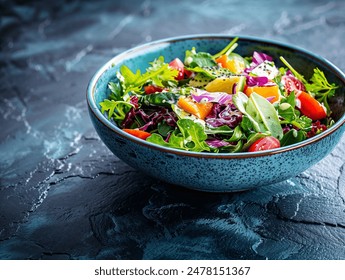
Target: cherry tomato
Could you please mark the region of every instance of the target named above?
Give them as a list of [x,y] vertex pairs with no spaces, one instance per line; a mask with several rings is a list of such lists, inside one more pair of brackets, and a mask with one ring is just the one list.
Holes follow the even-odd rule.
[[248,151],[251,152],[261,151],[264,150],[268,150],[281,147],[280,146],[280,141],[276,138],[272,136],[268,136],[259,139],[253,143],[250,147]]
[[160,92],[164,89],[163,88],[153,85],[146,85],[148,86],[144,86],[144,90],[146,94],[150,94],[158,92]]
[[185,78],[185,71],[183,62],[178,58],[176,58],[170,62],[169,65],[171,67],[179,71],[177,76],[176,78],[177,80],[181,80]]
[[303,91],[299,91],[296,96],[299,101],[300,104],[297,104],[297,106],[304,115],[310,118],[314,121],[324,119],[327,115],[327,113],[325,107],[313,97],[309,94]]
[[285,86],[285,90],[289,93],[293,91],[304,91],[306,90],[305,87],[302,82],[295,77],[291,75],[284,75],[281,80],[282,82]]

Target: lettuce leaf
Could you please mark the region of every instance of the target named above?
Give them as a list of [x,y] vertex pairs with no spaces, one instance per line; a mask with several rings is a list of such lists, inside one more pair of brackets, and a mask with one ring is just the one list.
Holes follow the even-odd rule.
[[252,93],[249,98],[242,92],[239,92],[233,96],[233,101],[236,107],[244,114],[245,114],[252,123],[253,127],[256,132],[266,133],[268,132],[274,137],[281,139],[283,136],[283,131],[279,121],[279,118],[277,112],[272,104],[265,98],[255,93]]

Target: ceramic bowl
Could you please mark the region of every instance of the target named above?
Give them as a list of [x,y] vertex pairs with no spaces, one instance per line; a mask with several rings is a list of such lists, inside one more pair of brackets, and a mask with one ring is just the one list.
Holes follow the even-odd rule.
[[195,47],[199,51],[214,53],[219,51],[228,44],[234,37],[215,35],[198,35],[173,38],[153,42],[133,48],[113,58],[100,68],[90,81],[87,91],[87,99],[90,116],[93,124],[99,136],[109,149],[119,158],[131,166],[151,176],[169,183],[197,190],[213,192],[228,192],[245,190],[282,181],[297,175],[313,165],[329,154],[339,141],[345,130],[345,75],[336,67],[328,61],[314,54],[300,48],[277,42],[250,37],[239,36],[239,45],[236,52],[244,56],[250,56],[255,51],[264,52],[275,58],[278,67],[282,66],[276,58],[283,56],[301,73],[307,78],[311,76],[315,67],[320,68],[325,74],[329,81],[339,85],[335,96],[331,100],[330,105],[336,122],[334,126],[318,135],[296,144],[272,150],[249,153],[201,153],[172,149],[153,144],[132,136],[124,132],[105,116],[101,113],[99,103],[109,95],[108,82],[116,80],[116,73],[123,63],[133,70],[138,69],[145,71],[149,63],[162,54],[167,62],[177,57],[184,59],[185,50]]

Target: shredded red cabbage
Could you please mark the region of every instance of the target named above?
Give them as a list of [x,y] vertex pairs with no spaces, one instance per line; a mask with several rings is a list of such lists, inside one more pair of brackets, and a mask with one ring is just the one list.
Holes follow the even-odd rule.
[[199,103],[206,102],[212,102],[217,103],[223,105],[223,104],[227,104],[232,101],[232,95],[224,92],[212,92],[212,93],[202,90],[197,89],[195,92],[195,94],[192,93],[191,95],[194,100]]
[[209,139],[204,141],[208,144],[207,145],[213,148],[217,148],[226,146],[230,145],[230,143],[226,141],[217,139]]
[[164,120],[166,124],[172,127],[176,127],[177,117],[175,113],[167,108],[161,107],[156,107],[152,113],[146,112],[142,109],[138,109],[132,108],[127,114],[121,125],[123,129],[124,128],[130,128],[135,121],[139,124],[139,129],[144,131],[156,129],[159,123],[160,123]]
[[[252,59],[252,64],[258,65],[264,62],[265,61],[273,61],[273,58],[270,56],[264,53],[261,53],[254,51]],[[250,65],[252,66],[254,65]]]
[[261,53],[254,51],[252,58],[252,63],[251,61],[250,67],[244,69],[244,74],[248,74],[256,67],[260,64],[267,60],[268,61],[273,61],[273,58],[270,56],[264,53]]
[[137,96],[134,95],[130,97],[130,102],[136,109],[139,108],[139,102],[138,102],[139,100]]
[[251,87],[254,86],[265,86],[269,81],[270,80],[266,77],[261,77],[247,76],[246,81],[247,79],[247,85]]
[[224,125],[226,125],[230,127],[230,128],[234,128],[239,125],[242,120],[242,113],[236,108],[234,104],[221,105],[216,103],[213,107],[211,112],[205,119],[206,124],[209,126],[214,127],[218,127]]

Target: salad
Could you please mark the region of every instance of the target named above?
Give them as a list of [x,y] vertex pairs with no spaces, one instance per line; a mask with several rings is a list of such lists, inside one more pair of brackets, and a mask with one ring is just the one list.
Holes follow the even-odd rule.
[[[245,57],[235,52],[238,45],[236,37],[219,53],[198,52],[196,48],[186,50],[184,59],[176,58],[167,63],[162,55],[150,63],[143,74],[139,69],[134,72],[123,64],[117,73],[117,81],[108,83],[110,91],[108,98],[100,102],[101,110],[121,128],[128,133],[152,143],[167,147],[196,152],[229,153],[267,150],[294,144],[316,135],[329,128],[334,123],[328,101],[335,93],[337,86],[328,82],[323,72],[316,67],[312,76],[309,80],[296,71],[284,57],[274,58],[268,54],[255,51],[251,56]],[[280,58],[283,67],[278,68],[276,64]]]

